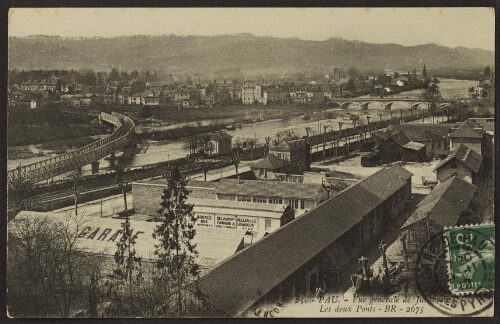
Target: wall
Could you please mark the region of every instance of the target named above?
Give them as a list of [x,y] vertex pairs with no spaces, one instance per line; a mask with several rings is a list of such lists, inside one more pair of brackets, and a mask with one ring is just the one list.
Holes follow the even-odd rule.
[[482,151],[482,141],[481,139],[461,138],[450,138],[450,150],[455,150],[460,144],[464,144],[473,150],[477,153],[481,155],[483,154]]
[[[436,170],[438,182],[442,182],[455,175],[459,176],[463,179],[472,184],[473,175],[471,170],[461,163],[455,159],[452,160],[445,165]],[[457,168],[452,168],[452,163],[456,164]]]
[[132,188],[134,200],[134,207],[137,214],[148,215],[156,215],[158,210],[160,208],[161,198],[163,191],[166,187],[164,186],[150,184],[138,183],[133,183]]

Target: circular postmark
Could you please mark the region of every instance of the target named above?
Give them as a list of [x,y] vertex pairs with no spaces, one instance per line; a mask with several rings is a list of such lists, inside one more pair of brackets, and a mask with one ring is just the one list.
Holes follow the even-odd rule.
[[[464,277],[464,269],[474,272],[475,279],[479,282],[487,282],[491,276],[490,262],[485,261],[484,252],[484,246],[494,246],[494,242],[480,231],[473,228],[460,227],[463,240],[450,240],[448,229],[433,236],[426,242],[418,254],[416,262],[415,278],[418,291],[427,303],[439,312],[448,316],[471,316],[479,314],[493,305],[493,291],[485,290],[479,285],[471,285],[470,278]],[[469,283],[467,293],[459,294],[453,294],[451,289],[458,284]],[[458,261],[457,256],[464,257]]]

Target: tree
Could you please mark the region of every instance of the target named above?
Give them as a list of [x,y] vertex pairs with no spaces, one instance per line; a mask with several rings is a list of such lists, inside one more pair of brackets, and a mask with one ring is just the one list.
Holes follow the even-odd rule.
[[109,74],[109,81],[113,82],[118,81],[120,81],[120,75],[117,69],[116,68],[112,68],[111,72]]
[[81,253],[76,250],[76,243],[85,227],[85,221],[82,216],[76,216],[69,213],[57,217],[52,216],[26,215],[22,217],[18,217],[9,223],[9,231],[8,292],[9,310],[13,316],[45,317],[49,316],[70,317],[75,310],[75,306],[82,303],[83,292],[89,289],[89,282],[92,277],[96,278],[100,260],[89,254]]
[[196,246],[192,241],[196,233],[194,227],[196,220],[193,211],[193,205],[185,203],[189,193],[186,187],[186,181],[181,175],[176,165],[167,176],[167,188],[163,191],[161,207],[158,211],[159,216],[163,218],[163,222],[155,227],[153,238],[158,239],[160,244],[156,245],[156,250],[157,260],[156,265],[158,269],[163,270],[168,279],[166,289],[173,292],[175,308],[175,314],[182,317],[187,311],[187,297],[183,290],[187,289],[188,284],[198,278],[200,270],[198,264],[194,261],[198,254],[196,250]]
[[134,231],[131,225],[128,216],[121,225],[121,235],[120,240],[116,243],[117,249],[114,255],[115,266],[113,270],[113,280],[115,289],[111,307],[107,308],[107,315],[114,316],[137,316],[140,314],[135,299],[139,296],[134,296],[134,292],[136,292],[138,287],[142,284],[142,268],[141,259],[137,254],[135,249],[136,237],[133,233]]
[[484,76],[485,78],[489,78],[491,75],[491,70],[489,66],[487,66],[484,70]]
[[121,188],[124,201],[124,204],[125,210],[128,210],[127,199],[127,187],[130,181],[127,177],[124,168],[121,164],[117,164],[115,168],[115,184],[116,184]]
[[269,145],[271,140],[271,136],[266,136],[265,139],[266,146],[265,147],[264,157],[267,157],[269,153]]
[[235,167],[236,174],[238,174],[238,168],[241,161],[241,158],[238,150],[236,148],[231,155],[231,161],[232,163]]
[[426,66],[424,63],[423,70],[423,77],[425,81],[427,78],[427,71]]
[[429,108],[429,112],[431,112],[431,114],[434,114],[437,108],[437,106],[436,102],[442,98],[438,85],[439,81],[437,78],[434,78],[428,85],[426,89],[423,94],[423,100],[425,100],[428,104]]
[[203,173],[205,183],[207,181],[206,178],[208,172],[211,168],[210,163],[205,161],[201,161],[196,164],[201,168],[201,169]]
[[97,78],[95,74],[92,72],[87,72],[84,77],[84,81],[85,85],[90,86],[96,86],[97,82]]
[[79,196],[81,192],[82,188],[80,183],[83,178],[81,174],[81,173],[80,169],[76,169],[71,173],[70,177],[72,178],[73,182],[72,190],[74,197],[74,214],[78,216],[78,208]]
[[347,72],[347,76],[351,79],[355,78],[356,77],[360,74],[358,69],[354,67],[350,67],[352,68],[349,68]]
[[22,177],[17,178],[12,181],[8,182],[8,207],[12,212],[14,217],[17,213],[22,210],[28,210],[32,203],[30,199],[31,194],[34,190],[33,183],[30,179],[26,179]]
[[354,79],[350,78],[352,79],[349,79],[348,84],[347,82],[346,89],[347,91],[351,91],[351,92],[355,91],[355,84]]
[[251,158],[252,160],[253,158],[253,152],[256,145],[256,141],[257,142],[255,138],[248,138],[246,141],[249,146],[250,146]]
[[135,70],[131,72],[130,77],[131,80],[136,80],[139,76],[139,72],[136,70]]

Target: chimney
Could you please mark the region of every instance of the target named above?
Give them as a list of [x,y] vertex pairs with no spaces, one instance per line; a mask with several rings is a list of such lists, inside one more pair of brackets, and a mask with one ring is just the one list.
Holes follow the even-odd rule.
[[241,183],[241,180],[239,174],[238,176],[238,185],[242,184]]

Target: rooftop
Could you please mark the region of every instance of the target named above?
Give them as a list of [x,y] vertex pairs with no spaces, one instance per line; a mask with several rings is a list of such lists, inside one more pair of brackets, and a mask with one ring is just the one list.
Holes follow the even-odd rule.
[[473,138],[482,139],[484,136],[484,130],[474,129],[475,125],[475,123],[469,120],[462,124],[453,132],[448,136],[451,138]]
[[205,211],[206,212],[213,211],[214,213],[229,214],[242,215],[258,217],[262,217],[281,218],[288,206],[283,204],[268,204],[249,202],[242,202],[234,200],[221,200],[215,199],[193,198],[188,198],[187,203],[194,205],[194,211],[197,212]]
[[[199,253],[197,260],[198,264],[208,267],[212,266],[234,254],[240,246],[246,231],[244,230],[230,230],[215,228],[196,227],[196,234],[193,240]],[[124,220],[112,218],[88,217],[83,216],[84,226],[81,227],[89,234],[84,235],[77,243],[77,250],[113,256],[116,251],[116,241],[119,237],[115,241],[109,240],[117,231],[121,230],[121,224]],[[131,228],[133,228],[135,233],[140,233],[137,237],[135,246],[136,252],[143,260],[154,260],[155,244],[159,243],[157,240],[153,239],[152,234],[158,223],[145,221],[130,220]],[[58,221],[66,221],[66,215],[62,214],[58,214],[23,211],[16,216],[16,219],[21,219],[27,217],[45,217]],[[108,229],[107,235],[102,234]],[[104,235],[103,239],[98,238]],[[95,232],[94,236],[90,235]]]
[[285,182],[258,180],[221,179],[216,189],[216,194],[233,194],[247,196],[277,197],[290,198],[315,199],[323,188],[322,184],[307,183]]
[[452,160],[456,160],[463,164],[475,173],[477,173],[481,166],[483,158],[482,156],[464,144],[460,144],[460,146],[452,152],[452,154],[438,163],[438,164],[434,169],[434,171],[437,170]]
[[394,134],[400,131],[404,131],[407,136],[413,141],[420,142],[424,142],[429,141],[433,139],[442,139],[442,137],[446,137],[451,131],[453,124],[447,123],[436,124],[412,123],[406,123],[402,124],[394,125],[389,125],[387,128],[390,132]]
[[289,164],[289,162],[285,160],[281,159],[277,157],[273,154],[268,154],[268,156],[264,158],[259,160],[255,163],[251,165],[252,170],[253,169],[277,169],[285,166]]
[[391,139],[400,146],[409,149],[418,151],[419,150],[425,147],[425,144],[420,143],[412,141],[407,135],[404,131],[400,131],[397,133],[392,135],[390,138]]
[[454,176],[438,184],[418,205],[415,211],[403,225],[401,229],[406,228],[419,222],[427,218],[433,222],[441,226],[455,226],[461,214],[467,207],[477,188],[473,185],[467,182],[458,176]]
[[270,148],[271,151],[289,151],[294,148],[299,148],[306,147],[306,140],[304,139],[300,139],[296,138],[298,139],[289,139],[281,141],[277,146],[271,147]]

